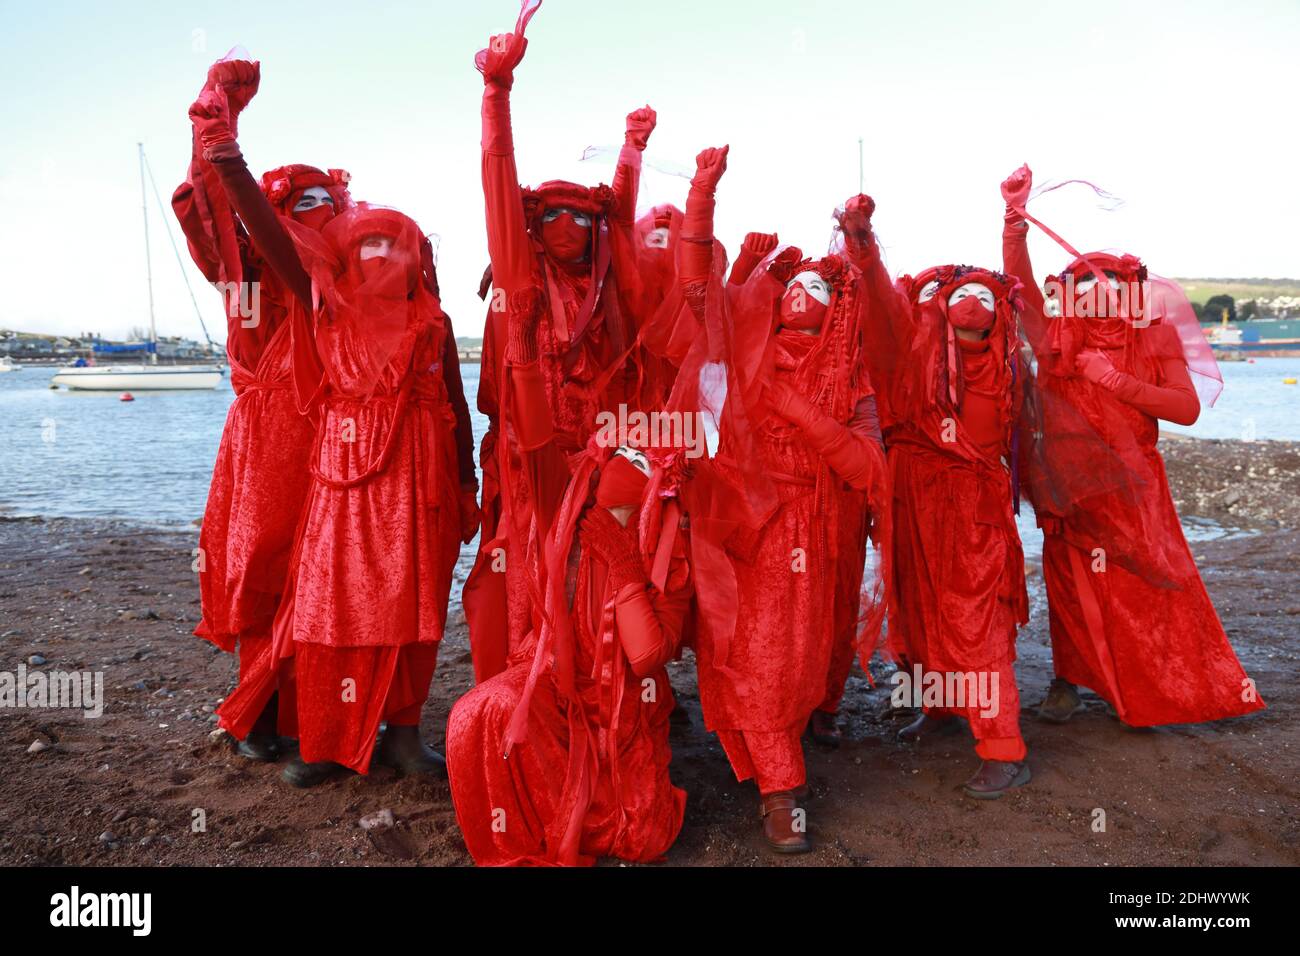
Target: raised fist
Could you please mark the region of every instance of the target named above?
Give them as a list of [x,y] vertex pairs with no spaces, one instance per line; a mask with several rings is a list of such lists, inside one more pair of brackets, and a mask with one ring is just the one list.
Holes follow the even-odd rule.
[[204,90],[189,108],[189,116],[204,149],[235,140],[231,129],[226,97],[223,92],[222,88],[219,84],[215,89]]
[[494,83],[509,89],[513,82],[513,72],[523,58],[527,45],[527,40],[521,33],[495,34],[490,40],[487,47],[476,56],[476,66],[482,72],[485,83]]
[[649,138],[656,125],[657,115],[653,109],[647,105],[628,114],[626,118],[626,124],[625,143],[634,147],[639,150],[645,150]]
[[1032,185],[1032,173],[1027,164],[1023,164],[1001,183],[1001,193],[1008,206],[1024,207],[1028,200]]
[[745,237],[742,244],[743,251],[760,260],[766,256],[776,248],[779,243],[777,234],[766,234],[755,232],[750,232]]
[[236,60],[220,60],[212,66],[207,74],[210,88],[219,88],[224,92],[232,119],[237,118],[258,91],[260,80],[260,61]]
[[716,187],[726,169],[726,162],[729,146],[706,148],[697,155],[697,168],[696,173],[691,182],[692,186],[712,192]]

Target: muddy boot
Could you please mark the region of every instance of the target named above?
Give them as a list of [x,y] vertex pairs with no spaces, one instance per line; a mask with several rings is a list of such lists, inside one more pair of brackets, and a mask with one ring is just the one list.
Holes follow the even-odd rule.
[[1044,721],[1059,724],[1067,722],[1073,715],[1086,709],[1075,686],[1059,677],[1052,681],[1045,699],[1038,705],[1037,716]]
[[290,760],[282,772],[282,779],[293,786],[300,788],[308,788],[316,786],[345,769],[341,765],[330,762],[322,762],[310,763],[304,761],[300,754],[295,754]]
[[842,739],[842,734],[837,724],[837,713],[820,710],[814,710],[810,718],[807,731],[815,743],[832,748],[838,748]]
[[427,774],[443,778],[447,777],[446,762],[442,755],[423,744],[419,737],[418,726],[387,726],[380,744],[378,759],[381,764],[396,769],[403,775]]
[[236,743],[235,752],[244,758],[259,762],[276,762],[281,755],[278,739],[272,734],[250,732],[245,739]]
[[1031,779],[1031,773],[1026,761],[1014,762],[984,760],[979,769],[962,787],[967,795],[977,799],[997,799],[1009,790],[1027,784]]
[[798,798],[794,791],[783,791],[761,797],[760,807],[764,837],[771,851],[783,854],[799,854],[809,852],[812,848],[806,832],[806,812],[800,807]]
[[236,743],[235,748],[236,753],[247,759],[260,762],[275,762],[283,753],[275,732],[278,712],[278,693],[273,693],[245,739]]
[[899,731],[896,738],[901,742],[908,744],[918,744],[932,737],[952,732],[957,728],[958,722],[952,717],[948,715],[923,714]]

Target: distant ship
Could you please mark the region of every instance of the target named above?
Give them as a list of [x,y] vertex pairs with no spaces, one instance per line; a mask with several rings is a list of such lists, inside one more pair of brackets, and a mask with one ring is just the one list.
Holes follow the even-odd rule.
[[1206,337],[1213,350],[1222,357],[1289,357],[1300,356],[1300,318],[1261,318],[1218,323],[1203,326]]

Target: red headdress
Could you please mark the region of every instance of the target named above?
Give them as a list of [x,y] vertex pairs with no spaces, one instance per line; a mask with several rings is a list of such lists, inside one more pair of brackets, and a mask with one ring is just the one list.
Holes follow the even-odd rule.
[[[335,217],[319,232],[290,220],[287,224],[304,265],[312,277],[316,308],[314,336],[310,340],[321,353],[348,354],[347,366],[330,365],[330,384],[343,392],[364,398],[370,397],[392,363],[401,363],[401,351],[410,349],[421,325],[435,325],[446,335],[446,317],[440,306],[430,246],[415,222],[397,210],[362,203]],[[305,356],[301,343],[295,339],[295,377],[303,406],[315,395],[321,383],[320,366],[298,361]],[[371,237],[382,237],[390,242],[388,254],[363,267],[362,242]]]
[[262,191],[281,216],[289,216],[303,191],[312,187],[324,187],[334,201],[336,216],[354,205],[348,187],[351,178],[350,173],[342,169],[331,169],[323,171],[316,167],[303,164],[288,164],[265,172],[261,179]]

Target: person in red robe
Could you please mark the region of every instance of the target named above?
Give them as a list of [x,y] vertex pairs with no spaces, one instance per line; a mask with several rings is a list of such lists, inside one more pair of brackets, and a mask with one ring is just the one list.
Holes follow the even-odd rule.
[[[1110,469],[1120,477],[1110,487],[1073,490],[1056,480],[1053,494],[1037,494],[1032,502],[1044,533],[1043,571],[1048,597],[1055,678],[1037,713],[1045,720],[1062,724],[1083,707],[1077,687],[1089,687],[1106,701],[1124,724],[1136,727],[1203,722],[1252,713],[1265,706],[1230,645],[1186,543],[1157,444],[1161,419],[1191,426],[1202,407],[1189,368],[1189,349],[1207,358],[1203,380],[1214,375],[1212,356],[1191,310],[1176,285],[1150,276],[1141,261],[1130,255],[1091,253],[1076,258],[1060,276],[1049,278],[1050,306],[1035,280],[1027,244],[1026,206],[1032,186],[1032,172],[1024,165],[1002,183],[1007,206],[1003,238],[1005,269],[1023,282],[1027,305],[1023,320],[1038,359],[1038,388],[1056,401],[1044,404],[1043,440],[1047,478]],[[1078,440],[1080,419],[1093,443]]]
[[[845,488],[867,491],[872,509],[886,507],[884,456],[877,427],[874,401],[861,360],[861,275],[851,263],[834,254],[814,261],[792,247],[760,257],[743,281],[727,283],[727,305],[733,332],[729,359],[734,368],[713,467],[744,492],[736,497],[751,512],[726,539],[735,599],[728,615],[702,608],[697,646],[698,679],[705,726],[717,733],[738,780],[754,779],[759,791],[763,833],[770,848],[779,853],[807,853],[806,778],[801,738],[814,710],[825,699],[835,640],[838,563],[847,542],[843,530],[858,519],[847,513],[859,504]],[[688,282],[702,280],[712,247],[714,192],[726,165],[726,148],[701,152],[688,200],[682,236],[688,254],[681,271]],[[725,583],[697,568],[700,594]],[[763,241],[753,233],[746,242],[752,259]]]
[[923,714],[898,734],[907,743],[956,727],[955,717],[967,720],[982,765],[963,787],[968,796],[989,800],[1030,781],[1027,751],[1019,726],[1019,696],[1013,667],[1017,626],[1028,620],[1023,555],[1015,520],[1015,438],[1025,374],[1016,322],[1019,301],[1016,280],[990,270],[961,266],[936,267],[903,282],[892,294],[873,236],[864,228],[846,223],[845,238],[851,257],[862,266],[877,316],[867,327],[867,361],[885,396],[882,401],[893,493],[889,654],[898,661]]
[[[203,154],[228,132],[232,144],[238,116],[255,94],[260,80],[259,63],[224,59],[210,69],[202,94],[226,104],[224,132],[196,124],[189,175],[173,196],[173,209],[185,233],[191,255],[208,280],[226,290],[227,351],[235,399],[230,406],[217,454],[200,532],[198,564],[202,617],[195,633],[228,652],[239,649],[239,680],[244,679],[252,662],[270,645],[272,623],[283,592],[294,533],[310,481],[307,464],[315,426],[298,411],[292,390],[286,291],[276,280],[231,205],[221,175],[231,165],[222,158],[210,163]],[[351,203],[345,172],[292,164],[267,173],[263,181],[266,192],[274,191],[275,214],[317,228]],[[278,696],[273,698],[248,736],[237,743],[237,752],[251,760],[274,761],[281,753],[277,731]],[[294,737],[292,699],[286,699],[284,731]]]
[[641,154],[657,119],[647,106],[628,115],[626,138],[612,185],[591,188],[566,181],[549,181],[533,190],[519,186],[510,119],[510,89],[527,45],[523,30],[540,4],[525,0],[514,33],[494,36],[475,61],[484,78],[482,172],[491,267],[481,292],[493,285],[485,332],[477,405],[490,423],[481,445],[483,533],[477,559],[463,591],[477,681],[503,670],[511,650],[536,624],[539,611],[522,575],[522,559],[530,534],[546,535],[545,527],[532,530],[533,514],[510,421],[509,372],[505,359],[507,311],[515,298],[541,289],[544,316],[539,327],[540,367],[559,446],[571,454],[582,451],[596,428],[598,412],[651,408],[666,392],[657,375],[648,375],[636,342],[637,329],[627,304],[657,301],[651,294],[636,295],[628,274],[639,262],[632,246]]
[[[828,666],[825,695],[812,713],[807,730],[814,742],[835,749],[841,744],[842,737],[837,718],[847,682],[857,650],[866,556],[869,544],[870,510],[866,493],[845,485],[841,490],[846,500],[841,518],[842,546],[837,558],[833,620],[834,640]],[[749,233],[745,238],[728,278],[729,286],[743,286],[759,263],[780,245],[778,234]],[[864,216],[869,224],[870,210]]]
[[540,296],[515,299],[506,358],[514,381],[515,431],[532,497],[551,529],[545,540],[533,537],[527,571],[547,610],[543,623],[513,649],[506,670],[481,682],[454,705],[447,724],[447,758],[454,807],[468,849],[478,865],[578,865],[613,856],[634,863],[661,859],[681,829],[686,795],[669,780],[669,721],[674,702],[664,665],[676,654],[692,590],[683,523],[675,494],[686,469],[681,450],[663,449],[646,454],[623,446],[613,453],[594,439],[577,461],[571,478],[551,460],[565,458],[547,400],[538,336],[543,311]]

